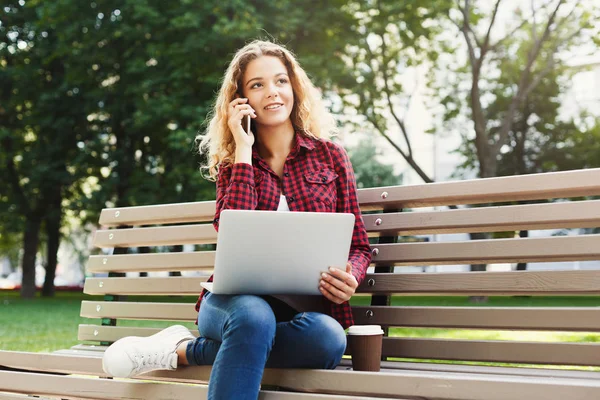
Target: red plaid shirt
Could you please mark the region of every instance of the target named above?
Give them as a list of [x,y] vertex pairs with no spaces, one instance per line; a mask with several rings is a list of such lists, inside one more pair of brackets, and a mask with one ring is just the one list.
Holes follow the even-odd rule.
[[[225,209],[268,210],[277,211],[281,194],[285,194],[290,211],[309,212],[333,212],[352,213],[356,216],[349,257],[349,261],[352,265],[352,273],[360,285],[364,278],[371,259],[370,246],[357,199],[356,183],[352,166],[345,150],[339,145],[327,140],[315,139],[296,133],[294,145],[284,164],[283,179],[279,178],[259,155],[255,146],[253,150],[253,165],[240,163],[220,168],[217,181],[216,196],[216,214],[213,223],[218,231],[220,212]],[[324,298],[328,304],[329,314],[345,328],[354,324],[349,302],[338,305]],[[196,304],[197,312],[206,290],[203,290]],[[213,281],[212,275],[208,281]]]

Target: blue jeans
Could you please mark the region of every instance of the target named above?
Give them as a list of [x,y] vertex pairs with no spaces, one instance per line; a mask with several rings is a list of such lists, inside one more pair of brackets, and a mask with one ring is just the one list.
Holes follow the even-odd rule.
[[203,299],[198,318],[199,338],[189,343],[186,352],[187,360],[190,365],[213,365],[208,390],[208,399],[257,399],[264,368],[299,368],[332,369],[338,365],[346,348],[346,335],[341,325],[330,316],[315,312],[298,313],[289,321],[276,322],[277,317],[268,302],[259,296],[247,295],[230,296],[207,293]]

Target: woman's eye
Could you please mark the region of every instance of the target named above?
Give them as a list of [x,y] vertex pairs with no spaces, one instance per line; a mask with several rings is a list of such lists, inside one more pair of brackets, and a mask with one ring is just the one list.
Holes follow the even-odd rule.
[[253,88],[260,87],[258,86],[263,84],[257,82],[257,83],[254,84],[250,87]]
[[280,78],[278,82],[283,84],[288,83],[288,80],[285,78]]

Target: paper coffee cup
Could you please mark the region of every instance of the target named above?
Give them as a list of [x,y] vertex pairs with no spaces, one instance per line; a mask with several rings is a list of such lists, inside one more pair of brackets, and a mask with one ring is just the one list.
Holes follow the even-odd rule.
[[357,371],[369,371],[376,372],[380,371],[382,348],[382,341],[384,332],[379,325],[354,325],[349,328],[347,337],[351,352],[353,369]]

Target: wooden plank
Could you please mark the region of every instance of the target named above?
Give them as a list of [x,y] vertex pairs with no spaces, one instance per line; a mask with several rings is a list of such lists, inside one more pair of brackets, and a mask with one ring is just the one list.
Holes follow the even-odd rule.
[[428,359],[473,361],[503,363],[541,364],[554,365],[567,365],[600,366],[600,345],[584,343],[555,343],[500,341],[484,341],[445,339],[397,338],[384,338],[382,355],[390,357]]
[[511,307],[407,307],[361,306],[352,308],[355,324],[361,325],[376,324],[385,326],[404,327],[439,328],[493,329],[514,330],[538,330],[596,332],[600,331],[600,308],[586,308],[564,307],[559,308],[543,307],[529,308]]
[[[477,375],[507,375],[525,377],[532,377],[586,379],[596,380],[600,379],[600,372],[593,372],[585,370],[555,368],[517,367],[507,367],[484,365],[473,365],[434,363],[423,361],[408,362],[398,361],[383,361],[381,364],[382,371],[390,372],[394,370],[409,371],[463,373]],[[343,358],[336,369],[346,371],[352,370],[352,363],[351,358]]]
[[0,366],[6,366],[11,368],[32,371],[43,371],[61,374],[71,374],[76,373],[84,375],[101,376],[106,376],[102,369],[101,357],[92,357],[80,355],[75,356],[53,353],[42,353],[11,351],[0,351]]
[[[397,274],[368,274],[358,289],[358,293],[386,294],[391,293],[415,295],[420,294],[481,295],[555,295],[578,294],[600,294],[600,271],[593,270],[581,271],[530,271],[496,272],[437,273]],[[129,294],[144,295],[171,295],[175,296],[198,295],[201,291],[200,283],[205,282],[207,278],[187,277],[171,277],[159,278],[145,277],[143,278],[88,278],[85,283],[84,293],[94,295],[106,294],[125,295]]]
[[209,277],[173,277],[155,278],[151,277],[137,278],[107,278],[87,278],[84,285],[84,293],[92,295],[107,294],[126,294],[149,295],[171,295],[176,296],[199,295],[202,290],[201,283],[206,281]]
[[502,272],[431,273],[421,274],[368,274],[359,287],[357,291],[381,294],[438,294],[473,295],[554,295],[579,294],[592,294],[596,295],[600,293],[600,271],[594,270],[587,271],[524,271]]
[[212,269],[214,265],[215,251],[199,251],[197,252],[136,254],[118,255],[96,255],[90,256],[87,265],[87,270],[92,273],[99,272],[142,272],[165,271],[179,271]]
[[[35,373],[20,373],[0,371],[0,390],[9,390],[13,392],[29,394],[40,394],[70,399],[99,400],[111,400],[115,399],[128,400],[151,400],[168,399],[173,400],[206,399],[208,391],[206,385],[176,384],[167,384],[155,382],[149,382],[97,379],[68,376],[60,376]],[[262,390],[258,399],[271,400],[279,399],[286,400],[349,400],[355,397],[335,395],[277,392]]]
[[[383,371],[376,373],[336,370],[288,370],[282,369],[272,370],[266,369],[263,383],[291,388],[297,390],[321,393],[344,392],[358,399],[363,395],[374,395],[388,398],[409,397],[453,400],[457,399],[470,400],[521,400],[542,399],[549,400],[572,400],[597,398],[600,393],[600,382],[596,379],[587,379],[534,376],[513,376],[488,374],[424,371]],[[17,386],[24,392],[31,391],[32,382],[36,383],[36,391],[40,392],[47,388],[55,391],[58,386],[71,396],[81,394],[79,384],[71,380],[48,381],[35,379],[47,375],[33,374],[9,375],[0,372],[0,385],[6,386],[10,383],[14,392]],[[187,367],[172,371],[157,371],[140,377],[191,383],[209,377],[210,367]],[[98,389],[106,389],[106,398],[116,398],[131,399],[139,393],[139,385],[128,386],[127,391],[116,392],[114,388],[98,387],[96,382],[142,383],[113,380],[84,380],[82,385],[92,390],[91,394],[101,394]],[[92,359],[101,372],[100,359]],[[158,388],[159,384],[144,382],[154,388]],[[28,387],[22,380],[29,380]],[[285,391],[276,393],[286,395]],[[166,396],[170,399],[179,398]],[[153,393],[148,389],[147,394]]]
[[[386,326],[401,327],[486,329],[566,331],[596,332],[600,330],[600,308],[553,307],[540,307],[532,308],[510,307],[421,307],[352,306],[355,323],[360,325],[375,324]],[[90,318],[139,319],[148,320],[195,321],[197,316],[194,304],[182,303],[106,302],[102,301],[83,301],[80,316]]]
[[529,230],[539,230],[559,228],[583,228],[600,226],[600,200],[592,201],[566,202],[557,203],[475,208],[468,209],[419,212],[411,212],[363,215],[363,219],[367,230],[385,235],[395,234],[405,235],[486,232]]
[[0,400],[57,400],[46,397],[39,397],[41,396],[31,397],[26,395],[18,394],[4,393],[0,393]]
[[74,346],[73,345],[70,349],[74,350],[93,351],[100,352],[104,352],[108,347],[109,346],[99,345],[79,344]]
[[573,261],[600,260],[600,235],[581,235],[583,236],[516,239],[499,239],[456,242],[380,244],[372,244],[373,252],[372,263],[379,265],[448,265],[459,264],[533,262],[550,262]]
[[[78,328],[78,340],[83,341],[106,342],[113,342],[123,337],[134,336],[146,337],[154,334],[163,329],[159,328],[133,327],[91,325],[80,324]],[[197,330],[190,330],[190,333],[196,337],[200,336]]]
[[[582,170],[469,180],[464,181],[363,189],[358,190],[358,197],[362,210],[382,209],[400,209],[410,207],[417,207],[504,202],[522,200],[535,200],[600,195],[600,169],[587,169]],[[215,211],[215,201],[103,209],[101,214],[100,224],[105,226],[138,225],[189,222],[205,222],[212,221]]]
[[[85,353],[41,353],[6,351],[0,351],[0,364],[27,371],[41,371],[65,374],[82,374],[96,376],[105,376],[102,368],[100,359],[106,346],[96,346],[91,349],[103,348],[102,351],[89,351]],[[410,362],[389,361],[382,363],[382,372],[392,372],[389,370],[400,370],[478,374],[506,375],[536,377],[549,377],[598,380],[600,372],[594,372],[558,369],[485,366],[438,364],[422,362]],[[202,382],[207,381],[210,374],[210,367],[201,367],[181,368],[174,372],[159,371],[151,375],[155,379],[164,379],[178,381]],[[281,370],[273,370],[267,369],[264,378],[264,384],[278,385]],[[343,359],[337,369],[352,374],[351,359]],[[91,346],[79,345],[75,347],[86,349]]]
[[[600,366],[600,344],[527,342],[505,341],[488,341],[437,339],[394,338],[384,338],[383,355],[389,357],[427,359],[514,363],[533,364]],[[161,330],[156,328],[117,327],[90,325],[80,325],[78,336],[79,340],[112,342],[127,336],[149,336]],[[189,330],[193,334],[198,337],[198,331]]]
[[212,224],[203,224],[199,225],[189,225],[124,229],[102,230],[97,230],[93,242],[96,247],[104,248],[125,247],[152,246],[160,246],[184,244],[212,244],[216,243],[216,232]]
[[197,313],[194,308],[195,304],[183,303],[154,303],[132,302],[115,302],[93,301],[82,301],[80,316],[90,318],[138,319],[147,320],[189,321],[196,321]]
[[358,190],[358,200],[363,210],[382,209],[401,209],[411,207],[419,207],[502,202],[508,202],[522,200],[535,200],[578,197],[583,196],[595,196],[600,194],[600,169],[591,169],[491,178],[449,182],[364,189]]
[[[565,202],[546,204],[540,204],[449,210],[403,213],[375,214],[363,216],[366,228],[370,232],[385,234],[396,233],[400,235],[410,235],[443,233],[486,232],[528,229],[579,228],[600,226],[600,200],[592,201]],[[194,237],[199,233],[191,229],[189,234],[193,236],[184,239],[195,243],[199,241],[213,243],[216,239],[216,232],[212,229],[208,229],[212,225],[191,225],[204,227],[210,231],[199,238]],[[111,245],[111,240],[105,237],[107,232],[112,232],[116,234],[112,239],[118,246],[117,240],[119,235],[113,230],[107,230],[96,236],[102,241],[102,246]],[[147,235],[151,228],[138,228],[127,232]],[[180,238],[175,239],[167,236],[163,240],[172,242]],[[162,230],[160,234],[170,234],[170,230]],[[130,238],[131,241],[140,241],[145,239]],[[180,227],[170,227],[170,229],[181,228]]]
[[215,201],[206,201],[202,202],[175,203],[171,204],[115,208],[108,208],[102,210],[99,221],[99,225],[110,226],[132,226],[162,224],[192,222],[209,222],[213,220],[215,212]]
[[91,357],[102,358],[103,356],[103,352],[99,351],[88,350],[68,349],[63,349],[61,350],[57,350],[52,352],[52,354],[70,356],[76,356]]
[[[373,249],[377,249],[373,259],[375,264],[414,265],[443,265],[480,263],[547,262],[600,260],[600,235],[583,235],[578,236],[518,239],[502,239],[458,242],[373,244]],[[101,256],[90,256],[88,267],[90,272],[135,272],[201,270],[209,272],[214,266],[214,250],[185,253],[162,253]]]

